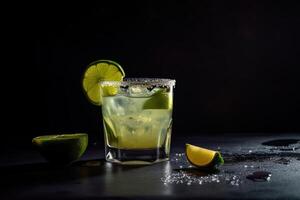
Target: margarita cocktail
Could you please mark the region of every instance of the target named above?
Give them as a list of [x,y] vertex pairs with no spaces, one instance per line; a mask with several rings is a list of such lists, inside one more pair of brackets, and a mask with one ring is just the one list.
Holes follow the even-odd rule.
[[172,122],[173,98],[173,89],[175,84],[175,80],[167,79],[148,79],[138,78],[136,79],[126,79],[123,81],[101,81],[100,88],[102,97],[102,111],[105,136],[105,154],[108,161],[116,162],[124,164],[153,163],[169,159]]

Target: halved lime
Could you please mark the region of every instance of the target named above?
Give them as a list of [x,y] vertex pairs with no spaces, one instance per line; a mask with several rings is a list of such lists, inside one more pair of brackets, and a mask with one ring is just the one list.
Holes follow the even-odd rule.
[[88,135],[84,133],[78,133],[76,134],[71,134],[53,135],[49,135],[41,136],[33,138],[32,142],[37,148],[40,153],[49,161],[58,164],[68,164],[73,162],[77,160],[82,156],[86,149],[88,144]]
[[215,167],[224,163],[224,161],[220,153],[220,152],[208,149],[193,145],[189,144],[186,144],[186,155],[189,162],[195,166],[202,168],[208,168]]
[[[82,82],[83,88],[86,95],[91,102],[96,105],[101,105],[102,103],[101,93],[100,88],[99,82],[102,81],[122,81],[125,76],[125,73],[121,66],[117,63],[113,61],[109,60],[100,60],[90,63],[84,73],[84,74]],[[111,94],[116,93],[116,92],[115,88],[108,88],[108,93]]]
[[171,109],[172,107],[172,97],[171,93],[167,92],[163,89],[161,89],[156,92],[147,100],[145,102],[143,106],[143,109]]

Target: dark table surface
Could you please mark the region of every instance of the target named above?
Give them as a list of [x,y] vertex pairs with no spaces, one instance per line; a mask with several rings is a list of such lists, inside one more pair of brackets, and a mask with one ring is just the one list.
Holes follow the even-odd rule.
[[[11,150],[2,156],[0,165],[1,177],[1,191],[0,199],[108,199],[112,198],[129,199],[152,199],[173,198],[192,199],[196,198],[215,199],[300,199],[300,133],[289,134],[228,134],[221,136],[199,136],[173,137],[172,144],[172,153],[170,161],[144,166],[123,166],[105,162],[103,158],[103,145],[90,145],[83,157],[71,166],[62,168],[49,166],[38,153],[33,150],[22,150],[22,148]],[[205,172],[193,167],[186,161],[184,153],[185,142],[221,151],[225,159],[225,164],[219,167],[219,171]],[[270,179],[254,181],[246,177],[256,171],[266,171],[271,173]]]

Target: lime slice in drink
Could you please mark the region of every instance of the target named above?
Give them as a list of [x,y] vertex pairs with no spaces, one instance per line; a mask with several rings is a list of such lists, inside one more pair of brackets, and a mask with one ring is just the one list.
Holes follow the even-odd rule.
[[[99,82],[102,81],[122,81],[125,75],[125,73],[121,66],[117,63],[113,61],[109,60],[100,60],[90,63],[84,73],[84,74],[82,82],[83,88],[85,93],[88,98],[93,104],[101,106],[102,102],[100,87]],[[116,94],[117,90],[116,88],[112,87],[108,87],[104,90],[109,94],[112,95],[112,94]]]
[[33,138],[32,142],[34,146],[36,146],[39,152],[50,162],[58,164],[68,164],[73,162],[77,160],[82,156],[86,149],[88,144],[88,135],[84,133],[79,133],[75,134],[71,134],[53,135],[49,135],[41,136]]
[[171,94],[167,92],[163,89],[161,89],[156,92],[147,100],[145,102],[143,106],[143,109],[171,109],[172,107],[172,98]]
[[224,161],[220,153],[220,152],[207,149],[193,145],[189,144],[186,144],[186,155],[189,162],[195,166],[202,168],[213,168],[219,165],[225,164],[224,163]]

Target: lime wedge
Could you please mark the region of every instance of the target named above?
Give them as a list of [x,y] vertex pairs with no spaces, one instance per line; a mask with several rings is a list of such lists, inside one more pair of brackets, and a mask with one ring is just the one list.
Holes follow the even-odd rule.
[[[102,81],[122,81],[125,76],[125,73],[121,66],[117,63],[113,61],[109,60],[100,60],[90,63],[84,73],[84,74],[82,82],[83,88],[85,93],[88,98],[93,104],[101,106],[102,102],[100,87],[99,82]],[[117,91],[116,88],[110,87],[106,89],[108,94],[116,94]]]
[[167,92],[163,89],[160,89],[155,93],[147,100],[145,102],[143,106],[143,109],[171,109],[172,107],[172,98],[171,94]]
[[189,144],[186,144],[186,155],[189,162],[195,166],[202,168],[211,168],[224,164],[224,161],[220,153],[221,152],[211,150],[193,145]]
[[47,160],[50,162],[58,164],[68,164],[73,162],[77,160],[82,156],[86,149],[88,144],[88,135],[84,133],[78,133],[76,134],[51,135],[49,135],[41,136],[33,138],[32,142],[34,146],[36,146],[38,150],[45,158]]

